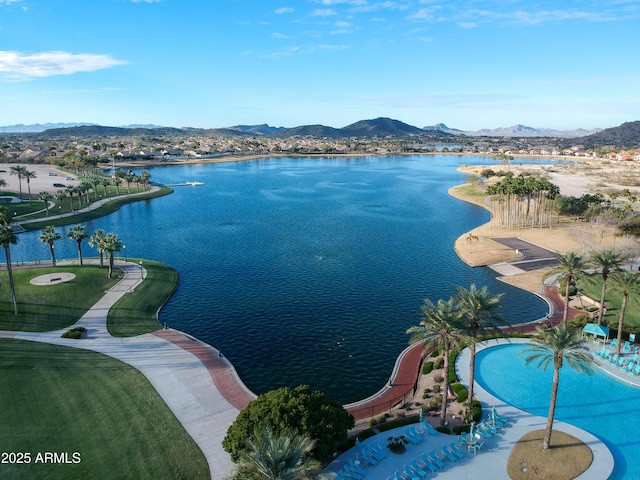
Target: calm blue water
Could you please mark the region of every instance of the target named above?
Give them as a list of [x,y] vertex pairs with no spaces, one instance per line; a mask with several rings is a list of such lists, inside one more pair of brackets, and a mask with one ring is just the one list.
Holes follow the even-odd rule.
[[[156,182],[167,184],[202,181],[203,187],[176,187],[174,194],[154,200],[130,204],[111,215],[86,224],[88,233],[100,228],[122,237],[128,256],[154,259],[171,265],[180,273],[181,287],[160,314],[160,322],[189,333],[218,348],[233,362],[243,380],[256,394],[287,385],[307,384],[322,390],[339,402],[357,401],[379,390],[389,379],[396,357],[408,343],[407,328],[419,323],[422,299],[450,298],[456,286],[487,285],[492,292],[505,292],[503,315],[511,324],[534,320],[547,314],[547,305],[537,297],[499,282],[490,269],[467,267],[453,252],[453,242],[459,235],[489,220],[486,210],[448,197],[447,189],[465,181],[465,175],[455,170],[463,163],[487,164],[489,158],[445,156],[326,158],[280,158],[237,163],[158,167],[149,170]],[[15,261],[49,258],[46,246],[37,240],[38,232],[21,235],[11,254]],[[75,257],[75,242],[62,240],[55,246],[59,258]],[[86,253],[95,256],[96,252],[86,246]]]
[[[597,369],[593,375],[579,374],[565,364],[561,370],[559,389],[555,418],[586,430],[602,439],[611,450],[616,460],[617,473],[616,478],[636,478],[640,469],[640,435],[637,428],[640,417],[640,388],[634,387],[617,380]],[[476,369],[476,380],[492,395],[523,410],[547,418],[553,374],[552,364],[545,372],[536,368],[535,363],[525,366],[526,355],[517,355],[527,346],[519,345],[504,345],[483,350],[477,354]],[[508,370],[503,367],[509,365]]]

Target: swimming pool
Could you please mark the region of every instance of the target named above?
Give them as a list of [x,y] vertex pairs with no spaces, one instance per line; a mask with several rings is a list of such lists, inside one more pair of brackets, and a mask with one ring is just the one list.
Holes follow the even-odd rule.
[[[637,425],[640,418],[640,389],[617,380],[596,368],[593,376],[577,373],[565,364],[561,373],[555,420],[566,422],[594,434],[604,442],[614,455],[616,464],[616,479],[631,478],[630,472],[640,472],[640,435]],[[525,365],[525,356],[518,355],[527,345],[514,344],[487,348],[478,352],[476,363],[476,381],[491,395],[532,414],[547,418],[553,371],[552,365],[546,372],[536,368],[535,364]]]

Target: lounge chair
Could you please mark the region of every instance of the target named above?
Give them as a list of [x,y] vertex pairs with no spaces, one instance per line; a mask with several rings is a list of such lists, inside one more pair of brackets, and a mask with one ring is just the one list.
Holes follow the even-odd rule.
[[458,459],[453,453],[449,451],[447,445],[442,445],[441,449],[443,454],[447,459],[453,463],[457,463]]
[[462,445],[467,445],[467,433],[465,432],[461,432],[459,439],[459,444]]
[[482,440],[482,436],[476,432],[474,435],[474,436],[476,440],[476,447],[481,449],[485,442],[486,441]]
[[623,350],[626,352],[630,351],[631,347],[630,349],[630,342],[628,341],[626,341],[624,345]]
[[617,345],[617,339],[618,338],[614,339],[610,345],[610,349],[612,349],[616,347]]
[[363,460],[372,465],[377,465],[380,461],[373,456],[369,450],[363,448],[360,452],[361,456]]
[[605,359],[610,363],[614,363],[618,361],[619,355],[618,354],[615,354],[612,356]]
[[418,463],[416,459],[413,459],[410,464],[411,469],[417,473],[421,478],[426,478],[428,474]]
[[409,466],[405,464],[403,468],[405,474],[408,475],[411,480],[421,480],[421,477],[416,473],[411,470]]
[[416,430],[412,428],[408,428],[406,429],[405,430],[405,435],[412,444],[416,445],[422,443],[423,439],[422,436],[419,435]]
[[626,361],[624,357],[619,357],[617,361],[612,365],[617,366],[622,367],[625,362]]
[[604,358],[605,355],[607,354],[608,350],[606,347],[602,347],[602,349],[601,350],[597,352],[593,352],[593,354],[599,357]]
[[456,447],[454,442],[452,440],[449,444],[449,450],[460,459],[464,459],[465,458],[465,454]]
[[422,454],[420,458],[420,463],[423,467],[427,469],[433,473],[437,473],[439,467],[429,460],[429,458],[425,455],[427,454]]
[[631,372],[635,368],[636,364],[637,363],[632,362],[628,362],[627,364],[622,367],[622,371]]
[[633,370],[629,372],[629,375],[636,376],[640,375],[640,364],[636,364],[636,365],[633,369]]
[[385,459],[387,457],[387,453],[386,450],[377,443],[374,442],[369,445],[368,448],[374,455],[376,459],[381,460]]
[[634,364],[638,361],[639,355],[640,354],[635,354],[631,359],[627,361],[627,364],[632,363],[630,364]]
[[426,421],[424,421],[423,424],[429,434],[433,435],[437,435],[439,433]]
[[347,469],[346,465],[345,467],[339,471],[342,475],[342,476],[349,480],[362,480],[364,477],[364,475],[358,473],[352,470]]
[[396,471],[394,475],[395,479],[396,480],[406,480],[405,476],[403,476],[400,472]]
[[366,475],[367,471],[364,469],[356,465],[352,459],[350,459],[345,466],[346,467],[350,470],[352,470],[362,475],[362,476]]
[[[428,458],[433,464],[439,468],[439,469],[444,468],[445,465],[443,461],[436,455],[435,450],[434,451],[433,449],[429,451]],[[422,458],[426,457],[426,454],[423,454]]]

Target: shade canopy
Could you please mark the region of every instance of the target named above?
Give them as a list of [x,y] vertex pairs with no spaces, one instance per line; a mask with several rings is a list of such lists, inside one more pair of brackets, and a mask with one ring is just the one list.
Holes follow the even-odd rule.
[[609,333],[610,329],[608,327],[591,323],[587,323],[583,328],[583,332],[598,336],[600,336],[604,338],[608,338]]

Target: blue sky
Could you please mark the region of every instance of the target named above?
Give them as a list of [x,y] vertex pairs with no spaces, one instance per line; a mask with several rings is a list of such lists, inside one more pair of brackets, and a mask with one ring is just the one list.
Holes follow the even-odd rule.
[[442,122],[453,128],[471,130],[523,124],[528,126],[563,129],[609,127],[640,119],[640,0],[457,0],[35,0],[0,0],[0,125],[57,122],[93,122],[105,125],[152,123],[166,126],[217,127],[262,123],[288,127],[318,123],[338,128],[363,119],[388,116],[419,127]]

